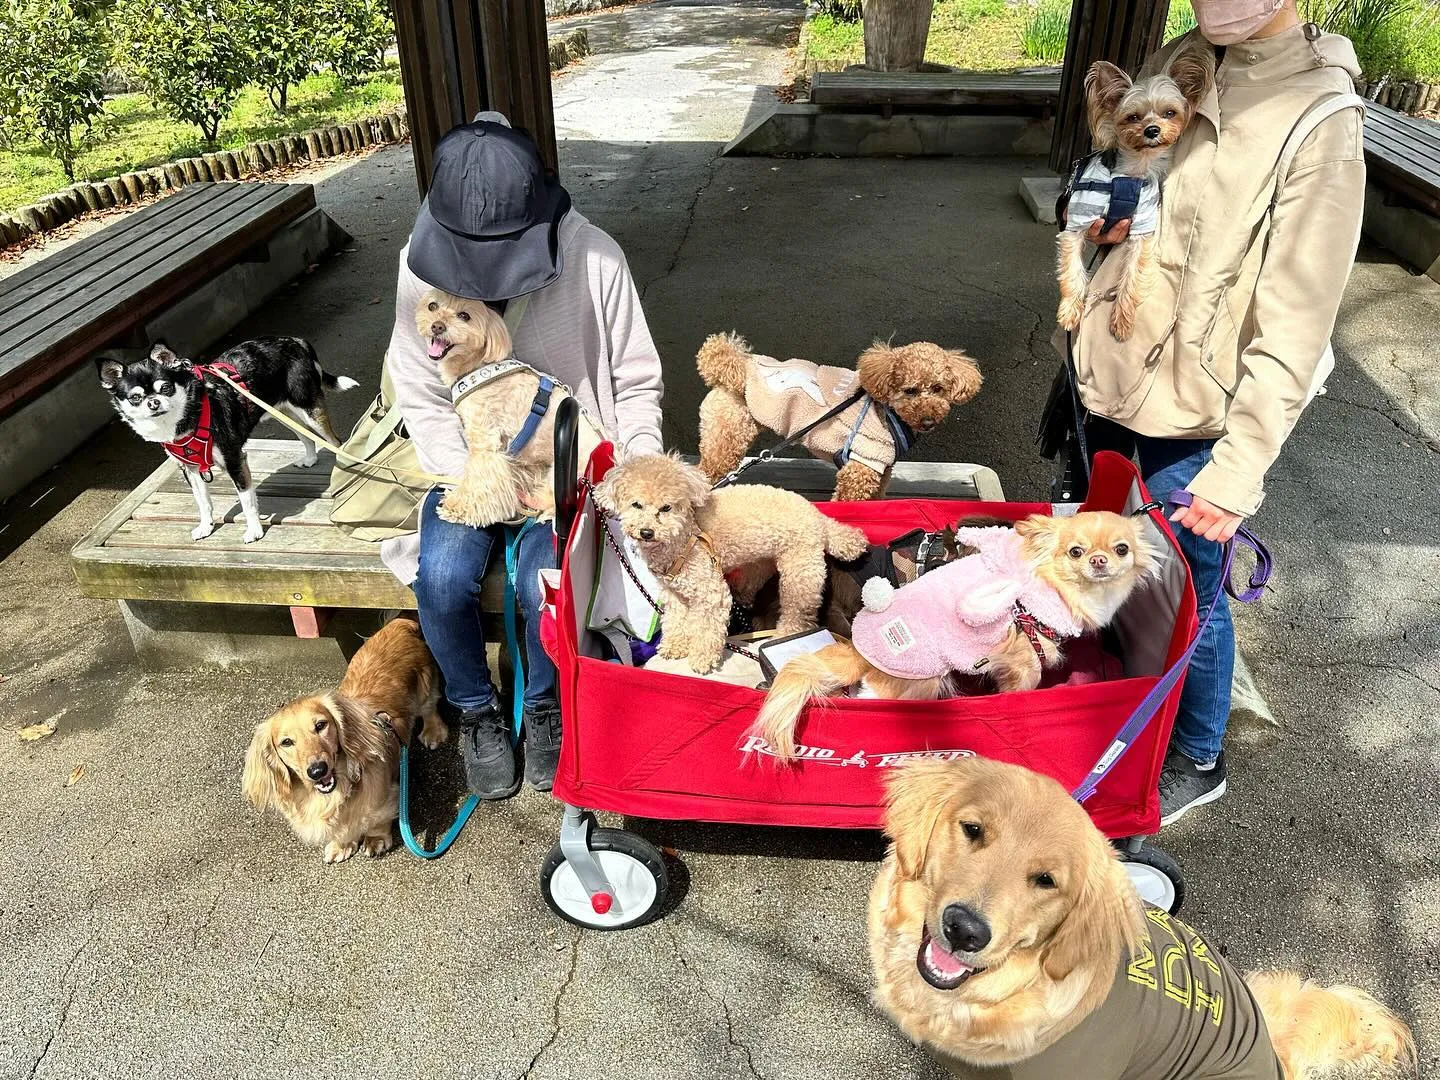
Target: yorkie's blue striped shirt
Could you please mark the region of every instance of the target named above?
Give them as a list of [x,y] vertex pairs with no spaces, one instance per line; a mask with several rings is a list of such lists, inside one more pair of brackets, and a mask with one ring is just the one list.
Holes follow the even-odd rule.
[[[1087,160],[1073,189],[1066,207],[1066,228],[1070,231],[1084,231],[1096,220],[1105,220],[1110,213],[1112,185],[1117,178],[1105,164],[1104,155],[1096,154]],[[1136,236],[1155,232],[1158,226],[1160,187],[1158,180],[1146,177],[1140,187],[1138,203],[1131,219],[1129,235]],[[1133,178],[1121,176],[1118,180],[1133,182]]]

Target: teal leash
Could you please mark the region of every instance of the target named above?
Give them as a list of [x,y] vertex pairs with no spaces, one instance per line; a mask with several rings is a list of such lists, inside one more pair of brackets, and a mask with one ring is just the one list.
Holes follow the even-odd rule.
[[[505,569],[506,573],[503,610],[507,645],[512,661],[512,743],[518,743],[522,726],[524,674],[523,658],[518,639],[518,620],[516,587],[519,545],[522,537],[536,523],[533,519],[518,528],[506,527]],[[399,778],[399,825],[402,839],[409,852],[422,859],[432,860],[440,857],[452,846],[481,800],[474,794],[469,795],[460,808],[454,822],[431,851],[423,847],[413,832],[410,816],[410,765],[408,745],[402,745],[400,753]]]

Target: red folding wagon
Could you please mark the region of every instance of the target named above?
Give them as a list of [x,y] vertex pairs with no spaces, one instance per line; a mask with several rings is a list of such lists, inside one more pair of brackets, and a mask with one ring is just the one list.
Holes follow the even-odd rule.
[[[598,827],[592,810],[643,818],[756,825],[875,829],[882,825],[882,781],[887,770],[912,757],[984,756],[1033,768],[1074,789],[1092,775],[1104,776],[1083,804],[1098,827],[1116,843],[1143,897],[1173,911],[1184,897],[1179,865],[1144,839],[1159,830],[1158,780],[1178,702],[1180,681],[1169,688],[1150,722],[1124,745],[1116,735],[1192,642],[1197,630],[1195,594],[1173,534],[1130,461],[1109,453],[1097,456],[1085,509],[1148,514],[1168,553],[1160,580],[1133,595],[1113,624],[1124,670],[1106,681],[926,702],[840,698],[807,710],[796,731],[801,754],[794,764],[781,763],[750,732],[765,692],[708,679],[656,672],[608,660],[599,635],[585,628],[604,525],[597,507],[573,485],[557,492],[557,534],[563,558],[547,638],[557,666],[564,739],[553,794],[565,804],[561,833],[541,872],[541,889],[550,907],[568,921],[598,929],[621,929],[654,918],[665,906],[668,879],[661,851],[628,830]],[[1011,519],[1052,511],[1050,504],[922,499],[817,504],[821,512],[864,529],[872,543],[886,543],[917,527],[936,532],[966,515],[985,514]],[[613,461],[608,443],[589,461],[587,478],[598,483]],[[556,476],[575,476],[563,453],[557,456]]]

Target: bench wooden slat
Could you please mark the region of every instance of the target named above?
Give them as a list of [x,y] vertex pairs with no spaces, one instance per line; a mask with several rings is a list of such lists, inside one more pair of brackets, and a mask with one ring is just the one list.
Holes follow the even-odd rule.
[[[262,519],[274,524],[288,527],[314,527],[333,528],[330,522],[330,501],[325,499],[288,497],[261,494],[259,507]],[[184,522],[193,526],[197,519],[196,503],[189,493],[158,491],[150,496],[134,510],[131,520],[135,522]],[[228,523],[243,521],[240,504],[234,493],[212,492],[216,521]]]
[[940,72],[896,73],[848,71],[844,72],[817,72],[813,77],[810,95],[812,102],[819,104],[930,106],[997,106],[1043,108],[1053,107],[1058,98],[1060,79],[1055,73],[1014,73]]
[[1383,127],[1367,131],[1367,148],[1379,145],[1395,156],[1410,163],[1418,173],[1430,179],[1440,176],[1440,132],[1427,141],[1425,133],[1411,131],[1397,127]]
[[[210,200],[199,206],[187,203],[187,213],[175,221],[164,220],[165,231],[156,230],[156,241],[144,247],[129,247],[109,253],[85,272],[70,279],[65,290],[30,297],[8,314],[4,331],[0,333],[0,356],[29,343],[42,349],[79,326],[95,321],[94,301],[112,295],[123,305],[196,260],[196,244],[209,249],[278,209],[297,194],[267,185],[233,184],[223,199]],[[12,362],[0,362],[0,372]]]
[[1427,174],[1416,168],[1414,161],[1406,155],[1395,150],[1389,143],[1367,140],[1366,150],[1367,160],[1371,164],[1393,173],[1412,187],[1428,192],[1432,199],[1440,194],[1440,184],[1434,174]]
[[20,303],[39,295],[63,295],[66,289],[112,252],[141,243],[153,233],[178,220],[204,212],[207,206],[232,197],[238,184],[191,184],[161,201],[129,214],[87,238],[65,248],[0,282],[0,319],[10,315]]
[[[55,304],[45,296],[22,302],[0,328],[0,417],[7,414],[67,374],[87,356],[144,323],[188,291],[218,275],[280,229],[316,207],[312,185],[270,184],[222,184],[223,207],[174,232],[155,231],[156,241],[146,250],[105,253],[94,275]],[[43,306],[31,319],[19,316],[33,302]],[[189,203],[181,203],[179,212],[188,214]],[[171,199],[153,208],[158,214]]]
[[228,562],[233,554],[264,550],[267,556],[278,553],[322,556],[353,555],[378,560],[378,547],[372,543],[354,539],[336,529],[319,529],[278,524],[268,529],[260,541],[250,544],[243,543],[244,527],[239,524],[222,526],[204,540],[194,542],[189,535],[194,522],[139,521],[132,519],[118,527],[106,541],[106,548],[113,550],[123,548],[167,549],[195,547],[214,554],[219,562]]

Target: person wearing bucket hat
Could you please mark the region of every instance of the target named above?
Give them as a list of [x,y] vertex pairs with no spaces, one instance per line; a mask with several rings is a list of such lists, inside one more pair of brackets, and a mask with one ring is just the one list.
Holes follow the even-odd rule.
[[[511,302],[525,297],[519,324],[512,327],[515,357],[566,385],[622,452],[660,452],[661,365],[625,257],[615,241],[576,211],[558,178],[546,172],[533,142],[498,113],[486,113],[448,132],[436,146],[431,186],[400,259],[394,323],[387,361],[396,401],[424,470],[445,475],[459,475],[468,456],[462,426],[416,328],[415,311],[421,295],[431,287],[487,303],[503,315]],[[457,714],[468,785],[481,798],[504,798],[520,788],[518,763],[486,661],[479,601],[481,582],[497,544],[504,558],[502,528],[477,529],[444,521],[435,512],[443,492],[437,488],[422,502],[419,533],[385,542],[381,557],[396,576],[414,588],[424,635],[445,678],[445,699]],[[523,534],[517,555],[517,602],[525,623],[524,776],[538,790],[549,790],[558,761],[560,730],[555,668],[539,642],[539,569],[556,566],[552,531],[536,528]]]

